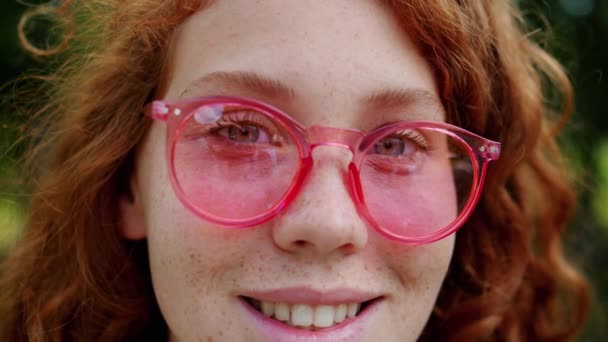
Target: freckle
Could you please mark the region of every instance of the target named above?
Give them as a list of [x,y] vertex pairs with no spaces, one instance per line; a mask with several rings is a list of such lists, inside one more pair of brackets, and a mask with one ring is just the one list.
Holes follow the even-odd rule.
[[223,331],[219,331],[218,334],[219,336],[223,336]]

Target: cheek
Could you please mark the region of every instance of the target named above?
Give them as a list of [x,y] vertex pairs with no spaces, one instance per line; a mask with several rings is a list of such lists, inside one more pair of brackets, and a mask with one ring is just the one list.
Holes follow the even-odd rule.
[[455,236],[451,235],[439,241],[424,245],[404,247],[402,246],[387,247],[383,249],[385,252],[383,256],[393,273],[399,275],[400,285],[400,291],[403,295],[400,300],[408,302],[406,305],[400,305],[396,307],[414,308],[418,308],[424,312],[430,312],[445,278],[448,269],[452,258],[455,240]]
[[174,291],[179,288],[178,292],[193,294],[200,298],[215,290],[217,284],[222,282],[222,276],[224,268],[227,264],[235,263],[240,258],[239,243],[230,237],[225,235],[221,229],[205,223],[182,208],[176,206],[171,210],[167,210],[171,205],[154,210],[149,226],[148,243],[151,270],[155,286],[159,284],[159,290]]
[[[200,220],[176,208],[172,210],[163,210],[159,208],[150,218],[154,221],[149,227],[148,243],[152,284],[161,312],[171,331],[178,333],[184,337],[213,332],[218,328],[228,332],[234,320],[231,316],[227,288],[233,288],[235,280],[232,273],[227,273],[226,269],[235,270],[246,263],[241,248],[236,248],[241,244],[230,236],[224,236],[218,233],[218,228],[202,224]],[[210,318],[209,311],[214,313]]]
[[[419,287],[432,288],[440,288],[452,258],[455,241],[455,235],[453,234],[441,240],[427,244],[409,247],[402,251],[397,252],[393,254],[392,263],[404,283]],[[396,260],[406,260],[406,262],[400,262]]]
[[363,167],[361,174],[363,191],[367,204],[370,213],[381,226],[399,235],[411,237],[422,237],[433,234],[446,227],[458,216],[456,192],[450,165],[444,165],[440,167],[431,167],[410,175],[375,175],[369,168]]

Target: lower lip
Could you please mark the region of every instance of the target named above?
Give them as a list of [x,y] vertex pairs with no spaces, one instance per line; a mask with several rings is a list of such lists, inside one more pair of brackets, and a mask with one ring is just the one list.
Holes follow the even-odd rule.
[[239,298],[242,304],[253,319],[254,323],[257,328],[265,338],[264,341],[281,342],[326,342],[339,340],[340,341],[355,341],[362,336],[364,332],[369,330],[374,313],[377,312],[382,299],[377,299],[367,305],[365,309],[355,317],[344,321],[331,327],[315,331],[309,331],[296,328],[266,316],[252,307],[243,298]]

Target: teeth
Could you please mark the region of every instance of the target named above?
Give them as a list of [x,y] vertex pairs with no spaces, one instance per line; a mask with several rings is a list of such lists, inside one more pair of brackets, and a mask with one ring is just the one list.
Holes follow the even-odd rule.
[[277,303],[275,306],[275,310],[274,315],[277,320],[283,321],[285,322],[290,321],[290,309],[288,305],[284,303]]
[[264,315],[286,323],[292,326],[309,329],[320,328],[326,328],[342,322],[346,319],[355,317],[359,312],[361,307],[361,303],[353,303],[334,305],[323,305],[313,306],[305,304],[294,304],[267,302],[251,299],[250,301],[254,307],[258,308]]
[[266,316],[270,317],[274,314],[275,310],[275,304],[271,302],[261,302],[261,310]]
[[348,318],[352,318],[355,317],[359,309],[360,305],[358,304],[348,304],[347,309],[347,316]]
[[320,305],[315,308],[314,315],[314,325],[317,327],[329,327],[334,324],[335,316],[335,310],[333,306],[325,305]]
[[335,315],[334,318],[335,322],[339,323],[345,320],[347,312],[347,305],[345,304],[340,304],[335,311]]
[[305,327],[312,325],[314,312],[312,307],[308,305],[300,304],[296,304],[292,306],[291,313],[291,323],[296,326],[300,326]]

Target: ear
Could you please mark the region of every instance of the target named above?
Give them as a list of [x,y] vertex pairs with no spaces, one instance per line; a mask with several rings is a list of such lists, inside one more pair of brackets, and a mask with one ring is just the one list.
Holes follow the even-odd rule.
[[143,206],[137,180],[137,172],[134,170],[129,183],[129,191],[123,193],[119,199],[120,221],[120,232],[123,237],[130,240],[140,240],[146,238],[146,232]]

